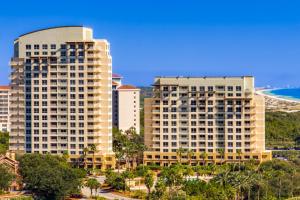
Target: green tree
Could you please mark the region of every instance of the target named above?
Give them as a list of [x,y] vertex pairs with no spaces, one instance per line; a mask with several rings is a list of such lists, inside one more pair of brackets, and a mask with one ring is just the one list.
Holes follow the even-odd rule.
[[127,174],[126,176],[123,172],[122,174],[114,172],[110,169],[108,170],[107,170],[105,174],[106,176],[105,183],[109,185],[112,189],[125,191],[126,187],[125,181]]
[[154,182],[154,176],[153,172],[150,171],[146,174],[145,179],[145,184],[148,190],[148,199],[150,199],[150,194],[152,186],[153,188]]
[[184,177],[188,177],[194,175],[194,171],[192,167],[188,165],[189,166],[185,166],[183,170],[183,175]]
[[178,190],[174,190],[180,188],[184,179],[183,170],[183,169],[182,165],[178,164],[180,165],[174,165],[163,169],[161,173],[161,177],[167,187],[168,187],[169,191],[169,196],[173,193],[175,192],[176,197],[177,195]]
[[86,147],[84,148],[83,149],[83,163],[84,161],[83,165],[84,163],[84,169],[88,168],[87,167],[87,155],[89,151],[90,150]]
[[0,154],[5,154],[8,149],[9,143],[9,133],[7,132],[0,132]]
[[97,146],[95,144],[91,144],[90,147],[90,151],[92,151],[93,156],[92,167],[94,171],[95,168],[95,154],[97,151]]
[[187,150],[181,147],[179,149],[178,148],[176,152],[177,154],[178,158],[179,156],[179,163],[182,163],[182,158],[183,154],[185,154]]
[[92,192],[94,189],[95,191],[95,196],[97,191],[97,190],[100,186],[101,184],[97,181],[98,180],[94,178],[90,178],[90,180],[89,178],[85,184],[85,186],[89,188],[91,193],[91,197],[93,193]]
[[166,195],[166,189],[165,180],[164,182],[163,178],[159,178],[155,185],[155,192],[154,190],[151,194],[151,199],[157,200],[166,199],[164,198]]
[[0,165],[0,191],[6,191],[8,189],[15,177],[15,175],[11,173],[7,167],[3,165]]
[[36,198],[41,199],[62,199],[68,195],[74,193],[78,193],[80,188],[82,184],[82,181],[85,176],[85,174],[83,170],[75,168],[76,169],[71,168],[64,158],[58,156],[35,154],[24,154],[20,159],[19,168],[20,174],[25,185],[25,189],[29,190],[33,193]]
[[223,165],[223,163],[225,159],[225,149],[224,148],[220,148],[219,150],[218,148],[218,152],[221,157],[221,162]]
[[299,141],[300,135],[300,113],[298,112],[291,113],[281,112],[266,112],[265,123],[266,121],[266,145],[271,148],[278,147],[293,147],[298,145],[300,140]]
[[201,153],[200,156],[202,158],[204,165],[206,165],[206,161],[208,156],[207,151],[206,153],[205,151]]
[[70,156],[68,151],[66,150],[65,150],[62,155],[63,159],[64,158],[67,162]]
[[[119,170],[120,160],[125,160],[127,170],[128,169],[132,169],[132,167],[136,164],[138,164],[141,159],[143,155],[143,153],[146,149],[146,147],[143,143],[143,139],[141,135],[137,134],[134,128],[132,128],[124,132],[124,133],[116,128],[114,128],[113,131],[113,149],[117,157],[117,166]],[[129,164],[132,163],[133,165]]]
[[192,158],[195,154],[195,153],[192,149],[188,150],[187,150],[186,154],[187,152],[187,155],[189,164],[190,166]]

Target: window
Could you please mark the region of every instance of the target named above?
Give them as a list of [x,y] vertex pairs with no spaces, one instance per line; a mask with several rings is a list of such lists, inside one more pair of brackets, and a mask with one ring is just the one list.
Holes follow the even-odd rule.
[[39,45],[37,44],[35,44],[34,47],[35,50],[39,49]]
[[27,44],[26,46],[26,50],[30,50],[31,49],[31,45]]
[[82,44],[78,44],[78,49],[83,49],[84,47],[84,45]]
[[56,49],[56,45],[55,44],[51,44],[51,49]]
[[70,49],[75,49],[75,44],[70,44]]
[[84,66],[79,66],[79,68],[78,66],[79,70],[82,70],[80,71],[84,70]]
[[42,47],[42,49],[48,49],[48,45],[47,44],[43,44]]
[[213,91],[213,86],[208,86],[208,91]]

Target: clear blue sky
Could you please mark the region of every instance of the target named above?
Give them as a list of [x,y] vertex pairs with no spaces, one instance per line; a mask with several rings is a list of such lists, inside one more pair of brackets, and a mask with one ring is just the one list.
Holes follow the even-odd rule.
[[12,55],[13,40],[21,34],[37,29],[61,25],[85,25],[94,29],[94,36],[98,38],[105,38],[110,41],[113,60],[113,71],[123,75],[126,83],[131,83],[139,86],[151,84],[154,76],[161,75],[211,76],[216,75],[255,75],[257,86],[270,85],[280,87],[289,86],[300,86],[300,1],[286,0],[233,1],[229,0],[199,0],[195,1],[183,0],[130,0],[124,1],[104,0],[75,0],[71,1],[65,0],[38,1],[26,0],[10,0],[0,2],[0,84],[7,84],[10,70],[8,64],[9,60]]

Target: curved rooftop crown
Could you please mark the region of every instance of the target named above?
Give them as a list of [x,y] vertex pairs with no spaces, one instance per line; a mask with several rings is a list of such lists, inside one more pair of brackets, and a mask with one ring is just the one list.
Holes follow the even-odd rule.
[[81,26],[59,26],[57,27],[53,27],[41,29],[26,33],[19,36],[16,40],[29,40],[33,39],[38,41],[39,40],[46,42],[48,41],[46,40],[57,41],[64,40],[64,41],[68,40],[69,41],[83,41],[89,41],[93,40],[93,32],[91,28],[89,28]]
[[45,28],[40,29],[26,33],[19,36],[20,37],[30,34],[37,32],[48,30],[52,29],[65,28],[75,27],[79,27],[83,28],[83,26],[81,25],[76,25],[72,26],[57,26],[53,27]]

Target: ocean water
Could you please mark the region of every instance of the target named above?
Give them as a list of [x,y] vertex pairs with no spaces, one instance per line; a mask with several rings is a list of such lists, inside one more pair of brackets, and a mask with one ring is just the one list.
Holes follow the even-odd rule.
[[300,101],[300,88],[290,88],[286,89],[277,89],[264,91],[265,94],[276,96],[287,99]]

